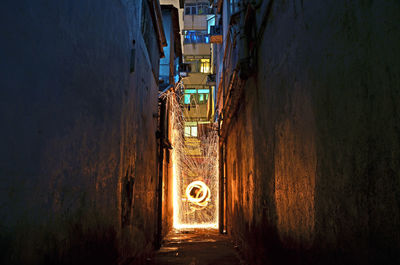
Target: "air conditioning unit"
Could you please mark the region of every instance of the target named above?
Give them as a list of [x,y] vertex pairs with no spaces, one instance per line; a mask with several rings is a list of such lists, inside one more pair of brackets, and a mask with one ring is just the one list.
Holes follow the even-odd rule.
[[210,42],[213,43],[222,43],[223,36],[222,35],[222,25],[215,25],[210,27]]
[[208,75],[207,76],[207,84],[210,85],[215,85],[216,83],[216,74],[210,74]]
[[179,72],[181,77],[186,77],[189,75],[187,74],[191,72],[191,64],[187,63],[184,63],[180,64],[179,68]]

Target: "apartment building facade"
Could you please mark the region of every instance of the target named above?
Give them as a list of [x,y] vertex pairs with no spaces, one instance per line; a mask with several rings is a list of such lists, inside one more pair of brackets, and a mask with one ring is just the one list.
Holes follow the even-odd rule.
[[215,22],[215,16],[209,3],[203,0],[190,0],[184,2],[183,28],[182,32],[183,40],[183,46],[184,62],[187,67],[182,79],[185,89],[183,93],[182,103],[184,108],[184,114],[188,122],[185,126],[185,136],[198,137],[199,133],[199,127],[202,127],[202,124],[210,124],[214,111],[213,99],[214,91],[214,83],[212,83],[213,66],[212,57],[212,45],[210,41],[209,32],[210,28]]

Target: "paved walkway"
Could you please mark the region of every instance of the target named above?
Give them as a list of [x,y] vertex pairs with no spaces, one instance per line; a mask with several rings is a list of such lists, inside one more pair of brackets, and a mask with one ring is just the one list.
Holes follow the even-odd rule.
[[164,265],[168,264],[179,265],[243,265],[245,264],[240,258],[236,249],[228,236],[219,234],[217,230],[198,230],[182,232],[172,231],[165,239],[163,246],[161,248],[151,260],[147,260],[149,265]]

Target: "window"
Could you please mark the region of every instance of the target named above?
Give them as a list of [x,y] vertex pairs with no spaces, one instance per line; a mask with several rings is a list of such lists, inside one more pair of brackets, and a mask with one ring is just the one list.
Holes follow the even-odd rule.
[[210,59],[201,59],[200,62],[200,72],[205,73],[210,73]]
[[185,126],[184,131],[184,136],[187,137],[196,137],[198,136],[197,129],[197,125],[193,125],[195,126]]
[[190,127],[191,129],[191,136],[196,137],[197,137],[198,133],[197,135],[197,126],[195,127]]
[[198,3],[198,14],[200,15],[204,14],[208,14],[212,13],[210,11],[209,5],[206,3]]
[[197,94],[195,94],[185,93],[184,96],[184,104],[187,105],[194,105],[198,103]]
[[208,94],[199,94],[198,97],[199,98],[198,103],[201,104],[206,104],[208,100]]
[[208,96],[210,95],[207,94],[199,94],[199,104],[206,104],[208,100]]
[[228,3],[229,7],[229,11],[231,15],[234,14],[234,13],[239,11],[240,4],[238,0],[229,0]]
[[191,72],[196,73],[209,73],[211,72],[211,68],[210,57],[208,56],[202,56],[202,58],[196,59],[185,59],[185,63],[189,65],[190,65]]
[[210,90],[208,89],[185,89],[185,92],[183,102],[185,105],[189,105],[189,104],[193,105],[197,104],[199,105],[203,104],[207,104],[209,97]]
[[208,94],[210,91],[209,89],[198,89],[199,90],[196,92],[200,93],[204,93]]
[[184,94],[184,104],[190,104],[191,100],[190,102],[191,96],[191,94]]
[[190,3],[192,4],[185,4],[185,15],[195,15],[197,13],[196,10],[196,4],[194,3]]
[[188,127],[188,126],[184,128],[184,135],[186,136],[190,136],[191,131],[191,127]]
[[191,8],[189,7],[185,7],[185,15],[190,15],[191,13]]
[[205,2],[201,3],[189,3],[185,4],[185,15],[202,15],[211,14],[213,13],[213,9],[211,8],[210,7],[209,3]]

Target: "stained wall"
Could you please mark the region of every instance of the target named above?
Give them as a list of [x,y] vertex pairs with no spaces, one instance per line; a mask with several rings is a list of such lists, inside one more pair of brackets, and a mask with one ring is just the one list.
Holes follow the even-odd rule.
[[241,247],[243,253],[252,264],[398,264],[400,244],[400,163],[400,130],[400,112],[398,106],[400,99],[400,54],[397,47],[400,43],[400,32],[396,21],[400,19],[400,4],[396,1],[265,1],[256,12],[257,46],[257,70],[246,83],[239,107],[225,141],[226,145],[228,231]]
[[157,99],[158,59],[150,61],[150,57],[159,57],[158,50],[146,49],[141,30],[142,1],[123,0],[119,1],[6,1],[1,4],[0,26],[2,33],[0,70],[2,74],[0,98],[0,147],[0,232],[1,252],[0,259],[2,264],[108,264],[127,261],[139,260],[151,250],[156,236],[156,185],[157,173],[155,132],[156,128]]

